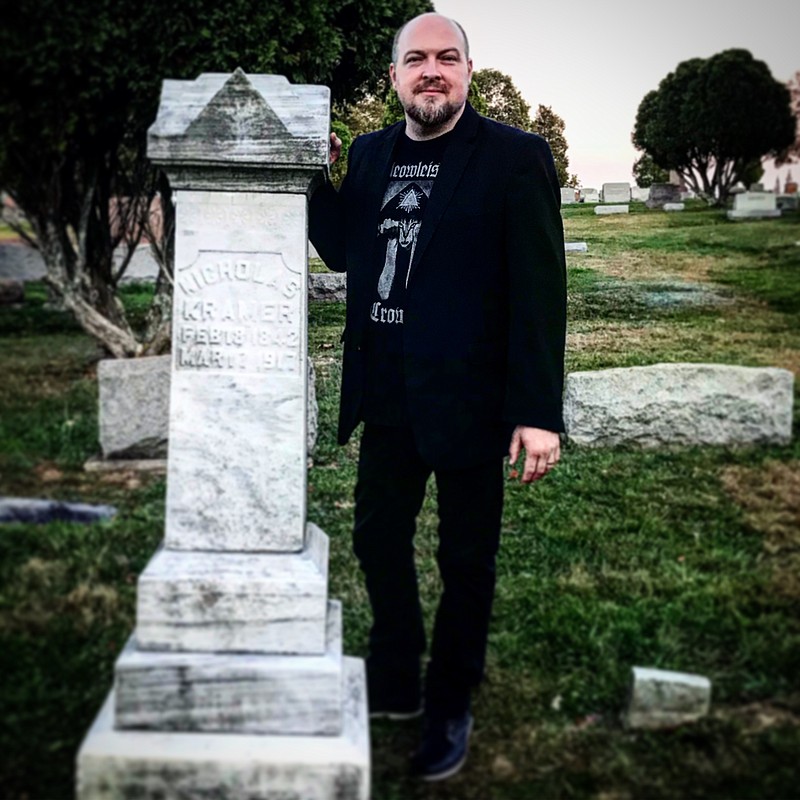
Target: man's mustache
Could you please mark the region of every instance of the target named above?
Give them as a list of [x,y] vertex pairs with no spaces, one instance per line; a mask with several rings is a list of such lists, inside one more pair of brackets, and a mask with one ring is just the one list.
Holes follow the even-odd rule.
[[433,90],[444,91],[445,87],[444,83],[439,80],[428,80],[423,83],[418,85],[414,90],[415,94],[421,93],[425,91],[433,89]]

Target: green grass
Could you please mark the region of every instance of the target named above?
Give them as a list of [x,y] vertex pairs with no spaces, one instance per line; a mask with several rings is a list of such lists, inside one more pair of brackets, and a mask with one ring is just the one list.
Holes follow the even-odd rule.
[[[589,451],[567,445],[559,468],[534,487],[508,483],[486,683],[478,694],[471,757],[462,774],[437,786],[419,785],[406,776],[406,756],[416,742],[416,724],[372,726],[374,800],[509,800],[586,798],[663,800],[797,797],[800,783],[800,540],[800,493],[791,482],[763,487],[758,478],[777,465],[796,477],[800,472],[800,443],[788,447]],[[4,800],[46,800],[72,797],[74,753],[112,683],[113,662],[134,626],[135,580],[163,536],[164,481],[124,474],[115,480],[81,471],[82,462],[97,451],[94,366],[99,351],[62,312],[46,310],[44,290],[32,285],[25,307],[0,313],[0,493],[114,503],[120,514],[110,522],[94,525],[3,526],[0,537],[0,715],[0,780]],[[626,218],[596,218],[588,208],[565,208],[567,239],[588,241],[589,253],[569,257],[569,368],[582,369],[682,360],[800,367],[800,336],[795,241],[800,240],[798,219],[730,224],[720,212],[696,207],[678,216],[640,210]],[[310,305],[309,347],[316,366],[320,432],[309,480],[308,515],[330,535],[330,594],[343,600],[346,652],[363,656],[369,622],[368,603],[349,541],[358,438],[341,448],[334,443],[344,306],[336,303]],[[626,732],[619,721],[633,664],[697,672],[714,680],[713,714],[695,725],[667,733]],[[429,490],[419,521],[418,546],[421,592],[430,622],[440,587],[435,567],[436,499]],[[127,289],[122,299],[133,313],[147,305],[146,288]],[[683,302],[678,288],[709,289],[714,302]]]

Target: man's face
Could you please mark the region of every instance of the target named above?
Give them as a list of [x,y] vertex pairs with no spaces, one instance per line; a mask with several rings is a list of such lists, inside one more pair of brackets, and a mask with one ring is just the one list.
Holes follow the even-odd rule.
[[411,22],[403,29],[398,44],[397,62],[390,65],[390,77],[406,114],[423,128],[438,128],[444,125],[464,108],[472,71],[472,61],[465,56],[463,38],[457,28],[447,19],[433,15],[426,15]]

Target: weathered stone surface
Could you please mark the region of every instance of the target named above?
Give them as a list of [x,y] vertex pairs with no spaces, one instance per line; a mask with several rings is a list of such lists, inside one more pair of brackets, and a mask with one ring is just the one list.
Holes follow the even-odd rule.
[[775,368],[755,368],[710,364],[691,364],[679,363],[572,373],[567,377],[564,412],[568,438],[577,444],[592,446],[611,446],[629,443],[649,447],[665,445],[721,445],[787,443],[791,440],[793,389],[793,373]]
[[571,187],[560,187],[560,197],[562,205],[573,204],[577,202],[576,195],[576,190]]
[[344,302],[346,299],[346,277],[345,273],[309,273],[309,300],[318,301],[335,301]]
[[734,207],[726,213],[730,220],[773,218],[781,216],[781,211],[777,206],[777,196],[771,193],[749,191],[734,195]]
[[642,187],[634,186],[630,188],[630,199],[631,201],[647,203],[650,195],[650,187]]
[[602,215],[625,214],[629,213],[629,205],[625,204],[626,205],[599,205],[595,207],[594,211],[596,215]]
[[586,242],[565,242],[565,252],[569,253],[572,252],[580,252],[580,253],[588,251],[588,246]]
[[629,203],[631,199],[631,187],[629,183],[604,183],[602,187],[602,199],[603,203]]
[[711,681],[703,676],[655,669],[634,667],[632,671],[632,683],[628,706],[623,716],[623,722],[627,728],[659,729],[671,728],[698,720],[709,712],[711,697]]
[[117,511],[115,507],[107,505],[93,505],[81,503],[72,503],[53,500],[5,497],[0,497],[0,523],[10,523],[43,524],[55,521],[83,523],[91,523],[111,518],[116,515]]
[[224,653],[164,653],[137,649],[135,637],[131,637],[115,666],[116,724],[117,729],[135,729],[273,734],[335,735],[341,731],[343,697],[341,604],[337,601],[328,601],[327,646],[324,654],[305,656],[232,654]]
[[5,306],[18,304],[24,302],[24,286],[22,282],[12,279],[0,278],[0,306]]
[[232,553],[159,550],[138,579],[136,641],[142,650],[294,654],[320,654],[325,653],[328,573],[328,538],[317,526],[308,523],[308,547],[301,553]]
[[582,202],[587,203],[596,203],[600,202],[600,198],[599,191],[594,188],[582,188],[581,191],[581,196]]
[[136,359],[109,359],[98,362],[99,420],[99,435],[102,453],[105,458],[158,459],[166,456],[169,421],[169,398],[170,356],[156,356]]
[[654,183],[650,188],[650,194],[646,202],[647,208],[663,208],[666,203],[679,203],[681,200],[681,191],[679,185],[671,183]]
[[121,800],[135,797],[144,800],[187,800],[191,798],[214,798],[218,800],[368,800],[370,793],[369,733],[367,717],[363,661],[345,657],[343,728],[339,736],[272,736],[237,734],[190,733],[115,730],[113,723],[114,696],[110,695],[81,746],[77,760],[77,795],[80,800]]

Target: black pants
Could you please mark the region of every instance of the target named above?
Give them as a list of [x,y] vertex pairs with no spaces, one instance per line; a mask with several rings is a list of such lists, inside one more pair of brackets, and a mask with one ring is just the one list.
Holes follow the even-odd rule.
[[437,559],[444,589],[436,614],[425,692],[427,713],[457,714],[468,707],[470,691],[483,677],[488,629],[495,584],[495,559],[498,548],[503,501],[503,467],[501,458],[462,470],[435,470],[420,458],[410,429],[366,424],[362,437],[355,500],[354,550],[364,572],[373,614],[369,645],[368,669],[385,670],[401,679],[419,680],[420,659],[426,645],[414,560],[413,539],[428,477],[434,472],[437,488],[439,528]]

